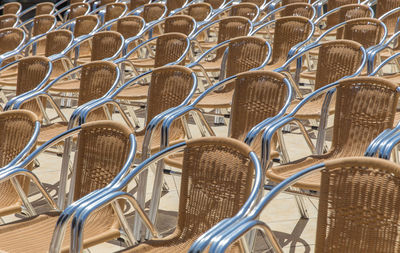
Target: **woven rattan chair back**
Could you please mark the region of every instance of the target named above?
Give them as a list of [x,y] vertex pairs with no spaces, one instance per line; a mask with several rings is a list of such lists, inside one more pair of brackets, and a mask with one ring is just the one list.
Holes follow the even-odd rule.
[[[250,31],[250,20],[244,17],[226,17],[228,18],[223,18],[219,23],[218,31],[218,35],[217,42],[218,44],[227,40],[232,39],[236,37],[242,36],[246,36]],[[220,59],[223,55],[225,50],[225,48],[219,48],[221,49],[217,49],[215,60],[216,60]]]
[[231,7],[229,15],[232,16],[240,16],[245,17],[251,20],[252,20],[256,17],[257,13],[257,5],[253,3],[240,3]]
[[168,14],[172,11],[179,8],[183,7],[184,3],[185,5],[186,0],[166,0],[166,3],[165,4],[167,8],[167,14]]
[[166,7],[166,6],[160,3],[153,3],[151,4],[145,4],[143,8],[143,13],[142,11],[141,15],[146,22],[147,23],[160,19],[165,11]]
[[251,3],[255,4],[259,7],[261,7],[264,3],[266,1],[262,0],[243,0],[242,3]]
[[[225,218],[233,216],[245,202],[249,196],[254,172],[248,155],[251,149],[242,142],[233,139],[213,137],[189,140],[185,149],[184,154],[181,184],[178,219],[177,226],[175,231],[176,239],[180,241],[189,241],[188,245],[180,243],[181,248],[183,246],[189,247],[191,240],[196,238],[218,222]],[[186,251],[183,249],[175,248],[176,253]]]
[[356,41],[360,43],[364,48],[368,48],[372,46],[376,45],[381,41],[384,31],[381,20],[370,18],[359,18],[357,19],[353,19],[348,21],[344,27],[343,36],[338,38],[339,34],[337,34],[337,39],[341,38],[344,39]]
[[93,15],[88,15],[84,16],[80,16],[76,18],[76,20],[74,30],[74,36],[75,38],[83,35],[86,35],[93,31],[96,27],[98,19],[97,16]]
[[235,89],[232,101],[230,128],[230,137],[243,141],[247,133],[256,125],[267,118],[277,115],[283,107],[286,100],[287,92],[287,87],[284,82],[284,76],[279,73],[271,71],[250,71],[248,72],[240,73],[235,81]]
[[282,1],[282,6],[284,6],[295,3],[307,3],[310,1],[306,0],[282,0],[281,3]]
[[57,30],[49,32],[46,36],[45,56],[48,57],[52,55],[60,53],[69,45],[73,38],[73,35],[71,31],[63,29],[59,29],[61,30]]
[[360,78],[344,79],[337,88],[332,145],[332,149],[336,157],[353,156],[361,156],[365,151],[370,142],[380,133],[393,125],[394,117],[399,96],[399,94],[396,90],[398,86],[395,84],[381,78],[373,77],[358,77]]
[[113,19],[119,18],[125,11],[127,7],[126,6],[124,3],[112,3],[106,5],[106,11],[104,19],[105,22],[109,21]]
[[[358,0],[330,0],[327,6],[328,10],[329,11],[341,6],[351,4],[357,4],[358,2]],[[327,20],[327,24],[328,28],[332,27],[337,24],[344,21],[345,20],[340,20],[340,16],[338,12],[336,12],[329,15],[328,14]]]
[[315,90],[320,88],[325,85],[338,80],[344,77],[355,73],[357,69],[361,66],[362,58],[361,44],[353,41],[345,40],[335,40],[337,41],[327,42],[320,46],[319,50],[317,68],[316,73]]
[[[398,20],[400,17],[400,12],[398,11],[396,11],[391,14],[382,19],[382,20],[385,24],[386,25],[388,30],[388,34],[391,35],[395,33],[396,31],[396,27]],[[395,6],[394,8],[400,7],[400,2],[398,1],[379,1],[380,4],[381,2],[384,6],[377,7],[377,12],[379,8],[382,13],[378,15],[378,11],[376,14],[376,17],[380,17],[381,16],[387,12],[393,9],[390,7],[387,11],[383,12],[386,8],[390,6]],[[385,4],[389,5],[386,7]]]
[[313,13],[314,14],[312,5],[307,3],[302,3],[298,2],[300,3],[293,3],[285,5],[285,8],[280,12],[280,16],[282,17],[293,16],[299,16],[304,17],[310,19],[313,17]]
[[283,17],[276,20],[275,27],[275,31],[273,45],[272,59],[270,64],[275,64],[281,62],[282,64],[287,60],[288,54],[291,48],[297,44],[303,41],[308,37],[311,32],[312,28],[310,23],[308,19],[304,17]]
[[[370,10],[367,6],[360,4],[350,4],[348,5],[342,6],[340,10],[338,12],[339,20],[338,22],[340,23],[354,19],[361,18],[370,18]],[[342,38],[343,36],[343,29],[342,27],[337,29],[337,38]]]
[[147,108],[146,121],[146,125],[158,114],[170,108],[180,105],[186,98],[189,95],[194,83],[191,70],[183,66],[175,66],[166,66],[154,69],[152,75],[148,93]]
[[0,29],[0,54],[3,54],[10,51],[14,50],[21,43],[24,38],[24,32],[22,29],[18,28],[3,28],[5,29]]
[[205,20],[212,11],[212,8],[210,4],[206,3],[197,3],[189,5],[188,10],[188,15],[192,17],[198,22]]
[[109,121],[97,121],[81,125],[83,126],[79,136],[78,143],[78,147],[76,173],[76,180],[74,192],[74,201],[97,189],[103,188],[113,180],[123,166],[128,156],[130,146],[129,141],[129,135],[133,132],[120,123]]
[[33,28],[32,35],[34,36],[46,33],[47,32],[53,27],[56,22],[56,17],[52,16],[53,15],[43,14],[45,15],[40,15],[35,17],[33,23]]
[[104,32],[99,32],[94,35],[92,41],[92,46],[91,61],[101,60],[106,58],[111,57],[116,54],[118,50],[121,46],[123,42],[120,33],[112,31],[102,31]]
[[86,1],[84,0],[70,0],[70,3],[71,5],[77,3],[82,3]]
[[[379,0],[378,2],[377,0],[376,11],[376,17],[380,17],[389,11],[390,11],[393,9],[400,7],[400,1],[398,0]],[[397,15],[399,15],[398,13]]]
[[229,49],[227,57],[226,68],[226,77],[232,76],[236,74],[250,70],[259,66],[264,62],[266,57],[268,54],[268,47],[265,40],[261,38],[246,36],[238,37],[231,40],[228,45]]
[[112,3],[116,3],[118,1],[116,0],[100,0],[99,7],[102,6]]
[[156,50],[154,64],[155,68],[163,66],[166,64],[173,62],[179,59],[184,53],[187,47],[187,36],[181,33],[168,33],[158,37],[156,43]]
[[211,5],[213,9],[217,9],[226,1],[222,0],[204,0],[204,2],[209,4]]
[[14,27],[18,21],[18,16],[14,14],[5,14],[0,16],[0,29],[12,27]]
[[90,9],[90,5],[86,3],[75,3],[70,5],[70,12],[68,18],[69,19],[73,19],[83,15]]
[[164,28],[164,33],[179,32],[184,34],[188,36],[194,29],[196,25],[193,18],[189,16],[185,15],[175,15],[165,19]]
[[399,230],[400,222],[399,218],[400,206],[400,167],[396,164],[379,158],[353,157],[344,159],[338,159],[324,163],[326,167],[321,171],[321,188],[319,196],[319,205],[318,212],[316,246],[315,252],[352,252],[356,253],[367,252],[400,252]]
[[54,8],[54,3],[50,2],[42,2],[44,3],[39,3],[36,5],[35,16],[37,16],[45,14],[51,14]]
[[119,19],[117,23],[117,31],[121,34],[122,34],[125,39],[135,36],[139,33],[145,24],[145,23],[144,19],[138,16],[127,16]]
[[18,12],[21,8],[21,4],[18,2],[12,2],[4,4],[3,12],[3,16],[5,14],[17,14]]
[[146,0],[130,0],[129,9],[129,10],[133,10],[146,4],[152,1]]
[[[46,75],[48,71],[49,67],[49,59],[45,57],[39,56],[33,56],[29,57],[26,57],[20,60],[18,64],[17,77],[16,92],[16,96],[24,93],[30,91],[38,86],[42,82]],[[39,105],[36,100],[32,100],[22,105],[21,108],[31,111],[37,115],[41,120],[43,115]],[[45,103],[45,100],[41,101]]]

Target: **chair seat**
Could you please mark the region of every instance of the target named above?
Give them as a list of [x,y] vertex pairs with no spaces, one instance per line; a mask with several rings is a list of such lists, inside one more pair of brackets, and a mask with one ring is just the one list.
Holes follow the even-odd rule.
[[212,92],[207,95],[201,100],[199,102],[196,107],[203,108],[230,108],[231,106],[234,90],[232,90],[227,92],[222,93]]
[[67,92],[78,93],[80,89],[80,80],[76,79],[72,80],[70,80],[62,81],[58,82],[51,86],[50,91],[51,92]]
[[52,138],[66,131],[68,127],[68,122],[59,122],[46,126],[42,126],[41,129],[40,133],[37,140],[37,144],[40,145],[46,142]]
[[153,68],[155,63],[155,60],[152,58],[147,58],[143,59],[137,59],[131,60],[132,64],[136,67],[143,68]]
[[[203,68],[208,72],[217,72],[221,70],[222,59],[218,59],[215,61],[201,61],[200,63]],[[197,73],[198,72],[200,71],[200,67],[195,66],[194,69]]]
[[149,87],[148,85],[138,85],[131,87],[127,88],[122,91],[117,95],[117,99],[135,100],[139,100],[146,99],[148,95],[148,91]]
[[[304,104],[296,114],[295,117],[301,119],[320,119],[322,106],[324,101],[324,96],[321,96],[317,98]],[[334,114],[335,110],[335,97],[333,97],[330,103],[328,114],[330,115]],[[287,112],[291,112],[300,101],[301,100],[294,100],[289,107],[287,111]]]
[[11,183],[11,182],[7,181],[0,184],[0,217],[19,212],[21,212],[21,208],[22,202],[19,197]]
[[[17,253],[21,252],[48,252],[54,228],[59,216],[60,212],[50,212],[45,214],[39,215],[32,218],[18,221],[0,226],[0,251]],[[120,233],[118,228],[115,224],[115,219],[102,217],[95,214],[85,223],[84,236],[84,248],[89,247],[103,241],[107,241],[119,237]],[[70,226],[69,224],[62,246],[62,252],[69,252],[70,238]]]
[[386,75],[382,77],[385,78],[385,79],[393,82],[397,84],[398,85],[400,85],[400,74],[398,73],[391,75]]

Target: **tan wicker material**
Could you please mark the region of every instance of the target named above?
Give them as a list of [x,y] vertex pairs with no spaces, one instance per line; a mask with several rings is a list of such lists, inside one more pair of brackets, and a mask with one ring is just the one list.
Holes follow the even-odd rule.
[[40,15],[35,17],[34,19],[32,35],[34,36],[38,35],[43,34],[50,30],[54,23],[55,23],[56,19],[54,16],[46,14],[42,15]]
[[14,14],[5,14],[0,16],[0,29],[13,27],[18,21],[18,16]]
[[13,50],[17,48],[17,47],[22,41],[24,37],[24,33],[22,29],[18,28],[2,28],[4,29],[0,29],[0,54],[4,54],[5,53]]
[[50,2],[44,2],[36,4],[35,16],[37,16],[45,14],[51,14],[54,8],[54,3]]
[[138,16],[127,16],[119,19],[117,23],[117,31],[121,34],[122,34],[125,39],[132,37],[137,35],[143,27],[145,23],[144,19]]
[[197,3],[189,5],[188,10],[188,15],[194,18],[196,21],[197,22],[205,20],[210,13],[211,13],[212,9],[211,5],[207,3]]
[[[33,113],[25,110],[11,110],[13,111],[1,112],[0,115],[0,137],[2,141],[0,143],[0,166],[3,167],[13,160],[23,149],[28,143],[34,133],[35,123],[38,119]],[[10,180],[0,184],[0,216],[3,216],[19,212],[21,211],[22,203]],[[21,185],[27,193],[30,185],[28,180],[20,180]]]
[[149,0],[130,0],[129,9],[129,10],[133,10],[142,6],[150,2]]
[[166,0],[167,14],[167,15],[172,11],[179,8],[183,7],[184,3],[185,5],[186,0]]
[[204,2],[209,4],[211,5],[213,9],[218,9],[224,2],[224,0],[204,0]]
[[170,33],[177,32],[182,33],[188,36],[194,29],[196,24],[195,23],[192,17],[185,15],[173,15],[173,16],[166,18],[164,24],[165,25],[164,29],[164,33]]
[[[52,55],[58,54],[62,52],[71,42],[73,38],[73,35],[71,31],[64,29],[59,29],[61,30],[57,30],[49,32],[46,36],[45,56],[48,57]],[[68,70],[63,66],[62,61],[55,61],[57,62],[53,62],[52,79],[60,75],[66,71]]]
[[184,151],[184,168],[182,172],[179,206],[179,212],[177,226],[173,234],[161,239],[155,239],[144,242],[135,247],[122,251],[125,252],[145,252],[149,253],[162,252],[187,252],[194,240],[214,225],[223,219],[234,215],[245,202],[249,195],[253,175],[253,171],[248,155],[251,149],[243,143],[233,139],[214,137],[208,137],[188,141],[187,146]]
[[75,3],[70,5],[70,12],[68,16],[68,19],[73,19],[83,15],[90,9],[90,5],[86,3]]
[[352,157],[326,162],[326,168],[320,173],[322,174],[316,237],[316,252],[352,252],[356,253],[367,252],[400,252],[399,229],[399,208],[400,204],[398,196],[400,188],[400,169],[397,164],[381,159]]
[[257,13],[257,5],[253,3],[240,3],[231,7],[229,15],[232,16],[240,16],[245,17],[251,20],[252,20],[256,17]]
[[[380,0],[377,2],[376,13],[375,17],[380,17],[389,11],[391,11],[391,10],[399,7],[400,5],[400,1],[396,0]],[[398,13],[397,15],[399,15]]]
[[99,6],[103,6],[111,3],[115,3],[118,1],[114,0],[100,0]]
[[[226,76],[228,77],[239,73],[244,72],[259,66],[265,61],[265,57],[269,54],[265,39],[254,37],[239,37],[231,40],[228,46],[229,48],[226,66]],[[223,89],[212,92],[199,102],[197,106],[201,108],[229,108],[232,101],[233,88],[234,82],[228,84],[227,83]]]
[[97,22],[97,16],[93,15],[88,15],[84,16],[80,16],[76,18],[76,20],[74,30],[74,36],[75,38],[83,35],[86,35],[93,31],[96,26]]
[[85,1],[86,0],[70,0],[70,3],[71,5],[77,3],[81,3]]
[[106,22],[120,17],[124,12],[126,8],[126,5],[123,3],[112,3],[106,5],[106,12],[104,17],[104,21]]
[[3,16],[5,14],[17,14],[18,10],[22,9],[21,8],[21,4],[18,2],[12,2],[4,4],[3,12]]
[[285,8],[280,12],[280,16],[282,17],[293,16],[300,16],[305,17],[309,19],[311,19],[313,15],[313,8],[311,4],[298,2],[299,3],[293,3],[285,5]]
[[[313,155],[281,166],[273,167],[267,171],[267,177],[273,181],[279,182],[293,174],[315,164],[333,159],[354,156],[362,156],[370,142],[385,129],[392,127],[399,95],[396,91],[397,85],[384,79],[375,77],[359,77],[342,80],[337,88],[332,143],[331,149],[326,154],[320,155]],[[316,173],[298,182],[295,186],[301,188],[320,191],[320,174]]]
[[[282,6],[284,6],[295,3],[308,3],[308,0],[282,0]],[[312,1],[310,2],[314,2],[316,1]]]
[[157,20],[161,18],[165,10],[165,6],[163,4],[159,3],[153,3],[151,4],[145,4],[143,8],[143,13],[142,11],[141,15],[147,23]]
[[[359,2],[356,0],[332,0],[328,2],[327,9],[329,11],[341,6],[351,4],[356,4]],[[328,28],[332,27],[337,24],[344,21],[345,20],[340,20],[340,16],[338,12],[334,13],[333,13],[327,17],[327,26]]]
[[[74,193],[74,200],[83,196],[92,191],[106,186],[116,175],[119,172],[127,158],[129,149],[129,135],[133,132],[120,123],[108,121],[98,121],[96,122],[83,124],[78,141],[77,175]],[[0,227],[0,236],[2,239],[0,243],[0,249],[9,252],[47,252],[49,248],[52,235],[55,224],[58,218],[59,212],[49,212],[30,219],[26,219],[5,225]],[[111,207],[107,207],[98,211],[91,215],[86,223],[84,230],[84,248],[89,247],[110,240],[120,237],[118,220]],[[70,224],[68,228],[64,238],[62,252],[69,252],[70,240]],[[24,243],[15,243],[14,239],[16,241],[24,239]]]
[[356,19],[348,20],[344,28],[343,34],[339,38],[340,34],[337,34],[337,38],[352,40],[360,43],[366,49],[370,47],[378,44],[382,38],[384,31],[383,25],[382,27],[383,22],[377,19],[371,18],[358,18]]

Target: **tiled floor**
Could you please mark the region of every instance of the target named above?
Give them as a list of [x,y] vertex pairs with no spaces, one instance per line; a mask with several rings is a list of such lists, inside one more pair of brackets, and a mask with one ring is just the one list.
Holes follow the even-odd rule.
[[[301,219],[293,195],[283,194],[277,197],[262,213],[260,219],[268,224],[272,229],[277,237],[285,252],[313,252],[314,247],[317,210],[318,201],[314,199],[313,200],[305,199],[310,218],[308,219]],[[165,179],[170,191],[165,192],[161,200],[157,226],[160,232],[170,233],[175,225],[179,200],[179,192],[178,190],[180,181],[179,176],[166,175]],[[53,155],[44,154],[39,157],[40,167],[34,171],[42,181],[53,196],[57,195],[58,182],[60,171],[61,158]],[[300,135],[295,132],[285,136],[291,159],[299,158],[310,153],[305,143]],[[90,248],[90,252],[113,252],[124,248],[124,244],[120,241],[116,240]],[[43,199],[40,199],[38,194],[34,194],[30,197],[33,201],[34,205],[37,206],[39,211],[46,210]],[[267,250],[262,237],[258,236],[256,246],[257,252],[264,252]],[[226,136],[227,130],[226,126],[213,127],[218,136]],[[21,215],[13,215],[5,218],[6,222],[21,218]],[[128,211],[129,222],[132,224],[132,212]],[[150,199],[150,185],[146,199]],[[131,189],[136,185],[133,182]],[[195,128],[192,128],[195,133]]]

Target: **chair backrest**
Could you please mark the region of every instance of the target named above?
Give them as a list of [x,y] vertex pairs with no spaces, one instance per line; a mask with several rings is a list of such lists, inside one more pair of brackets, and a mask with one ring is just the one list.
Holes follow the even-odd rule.
[[73,39],[73,35],[71,31],[63,29],[59,29],[61,30],[57,30],[49,32],[46,36],[45,56],[48,57],[55,54],[61,53],[69,44],[72,40]]
[[117,122],[109,121],[96,121],[83,124],[78,139],[78,147],[76,168],[76,182],[74,186],[74,201],[93,191],[104,187],[112,181],[122,168],[128,157],[130,146],[129,135],[133,133],[129,128]]
[[18,14],[18,13],[22,8],[21,4],[18,2],[12,2],[4,4],[3,12],[3,16],[5,14]]
[[[351,4],[357,4],[358,2],[358,0],[332,0],[328,2],[327,9],[329,11],[341,6]],[[329,15],[328,14],[327,21],[328,27],[331,27],[341,22],[340,17],[339,19],[339,14],[340,13],[336,12]]]
[[100,98],[107,93],[113,85],[116,80],[117,76],[117,67],[114,63],[110,62],[102,61],[93,61],[82,66],[81,73],[79,94],[78,97],[78,105],[81,105],[89,101]]
[[151,3],[151,0],[130,0],[129,9],[129,10],[133,10],[148,3]]
[[337,35],[337,39],[343,39],[352,40],[360,43],[364,48],[368,48],[372,46],[376,45],[381,41],[384,31],[383,22],[377,19],[369,18],[358,18],[356,19],[348,20],[344,28],[343,34],[340,38],[338,33]]
[[397,90],[398,86],[394,83],[378,77],[356,77],[358,78],[343,79],[337,87],[332,145],[331,150],[340,157],[347,156],[362,156],[371,141],[375,138],[384,130],[392,127],[399,97]]
[[35,114],[29,111],[25,110],[12,110],[4,112],[0,112],[0,137],[1,141],[0,144],[0,166],[2,167],[6,165],[14,159],[24,148],[27,145],[33,134],[35,129],[35,123],[38,119]]
[[184,54],[187,47],[187,36],[181,33],[167,33],[158,37],[156,43],[156,48],[154,66],[155,68],[163,66],[166,64],[173,62],[177,60]]
[[146,23],[160,19],[164,13],[166,8],[166,6],[160,3],[152,3],[150,4],[145,4],[143,8],[143,12],[141,14]]
[[118,2],[115,0],[100,0],[99,8],[101,6],[102,6],[112,3]]
[[25,34],[23,30],[19,28],[3,28],[5,29],[0,29],[0,54],[4,54],[5,53],[13,50],[17,48],[17,46],[21,43],[24,38],[24,34]]
[[[366,5],[358,4],[349,4],[347,5],[341,6],[341,7],[338,12],[338,22],[340,23],[354,19],[361,18],[370,18],[371,14],[371,10]],[[340,39],[343,33],[343,28],[339,28],[337,31],[337,37]],[[335,24],[331,24],[330,27],[331,27]],[[328,26],[329,28],[329,23]]]
[[141,30],[145,24],[145,23],[144,19],[138,16],[128,16],[120,18],[117,22],[117,32],[118,32],[123,35],[124,38],[127,39],[131,37],[136,36]]
[[288,54],[291,48],[297,44],[305,40],[310,35],[312,28],[310,23],[308,19],[304,17],[283,17],[276,20],[275,27],[274,39],[273,44],[273,48],[271,64],[275,64],[279,62],[283,63],[287,60]]
[[166,66],[154,69],[151,78],[148,94],[147,106],[146,121],[146,125],[158,114],[168,109],[179,105],[186,99],[194,85],[194,82],[191,70],[183,66],[175,66]]
[[271,71],[250,71],[248,72],[240,73],[235,81],[235,88],[232,103],[230,127],[230,137],[243,141],[246,135],[255,125],[268,118],[277,115],[284,105],[287,98],[287,87],[284,82],[285,76],[279,73]]
[[86,35],[93,31],[96,27],[98,20],[97,16],[95,15],[86,15],[84,16],[80,16],[76,18],[74,30],[74,36],[75,38],[83,35]]
[[188,15],[194,18],[196,21],[197,22],[205,20],[210,13],[212,12],[212,8],[210,4],[202,2],[198,3],[197,3],[189,5],[188,10]]
[[99,32],[94,35],[92,40],[91,61],[101,60],[115,55],[121,46],[123,42],[122,38],[120,33],[113,31],[102,31],[104,32]]
[[181,182],[178,219],[176,231],[181,231],[181,237],[183,241],[197,237],[217,223],[225,218],[234,216],[247,199],[250,193],[254,172],[252,164],[249,158],[250,148],[242,142],[233,139],[214,137],[206,137],[187,141],[187,145],[184,151],[183,165]]
[[211,5],[213,9],[217,9],[226,1],[224,0],[204,0],[204,2],[209,4]]
[[90,9],[90,5],[87,3],[75,3],[70,5],[70,12],[68,16],[68,19],[73,19],[83,15]]
[[44,3],[40,3],[36,4],[35,16],[46,14],[51,14],[54,9],[54,3],[50,2],[42,2]]
[[0,16],[0,29],[12,27],[18,22],[18,16],[14,14],[5,14]]
[[[396,27],[398,20],[400,17],[400,10],[397,10],[383,18],[380,18],[385,24],[386,25],[388,30],[389,36],[396,32]],[[384,13],[380,16],[376,15],[376,17],[381,17]],[[396,8],[400,6],[396,4]],[[391,10],[390,8],[389,12]]]
[[195,21],[192,17],[185,15],[175,15],[165,19],[165,22],[164,33],[179,32],[184,34],[188,36],[195,28]]
[[110,20],[118,18],[127,10],[127,6],[123,3],[111,3],[106,5],[106,12],[104,17],[104,21],[106,22]]
[[265,2],[265,0],[242,0],[242,3],[251,3],[255,4],[259,7],[261,7]]
[[[400,1],[398,0],[378,0],[376,6],[376,17],[380,17],[389,11],[390,11],[393,9],[400,7]],[[399,15],[398,13],[397,16]]]
[[85,0],[70,0],[70,4],[72,5],[72,4],[85,2]]
[[257,5],[253,3],[240,3],[231,7],[229,15],[232,16],[240,16],[245,17],[251,20],[252,20],[256,17],[257,13]]
[[316,71],[315,90],[323,86],[338,80],[344,77],[355,73],[357,69],[361,66],[362,58],[362,46],[357,42],[352,41],[348,40],[337,40],[335,41],[325,42],[320,46],[318,56],[317,70]]
[[265,40],[257,37],[244,36],[232,39],[229,43],[228,48],[228,52],[226,66],[226,78],[242,72],[248,71],[254,68],[261,66],[264,61],[269,53],[268,47]]
[[46,33],[47,32],[53,27],[56,22],[56,17],[52,16],[53,15],[43,14],[45,15],[40,15],[35,17],[34,19],[32,35],[34,36]]
[[186,0],[166,0],[166,3],[165,4],[167,8],[167,15],[172,11],[179,8],[183,7],[184,3],[185,5]]
[[356,157],[327,161],[321,173],[321,188],[319,196],[319,201],[315,252],[352,252],[356,253],[367,252],[400,252],[399,230],[400,222],[399,218],[400,208],[400,168],[398,164],[378,158]]
[[285,5],[283,6],[285,6],[280,13],[280,17],[295,16],[301,16],[310,19],[312,18],[314,13],[313,8],[311,4],[298,2],[299,3],[293,3]]

